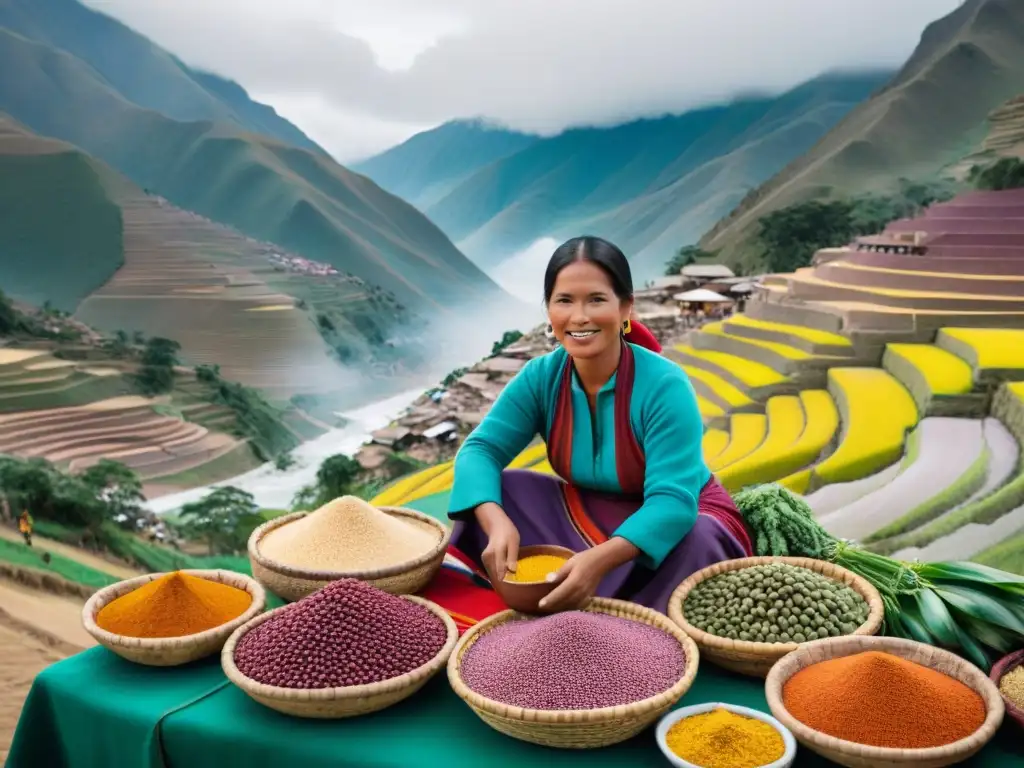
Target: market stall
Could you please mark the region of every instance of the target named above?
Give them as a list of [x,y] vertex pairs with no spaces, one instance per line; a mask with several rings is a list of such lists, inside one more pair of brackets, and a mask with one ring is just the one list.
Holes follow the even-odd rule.
[[[174,572],[130,579],[98,592],[83,610],[83,624],[103,645],[53,665],[37,677],[25,705],[7,763],[8,768],[221,768],[226,765],[379,766],[576,765],[663,766],[667,763],[652,726],[671,711],[716,702],[770,713],[783,722],[772,734],[800,741],[795,766],[824,766],[837,737],[855,751],[960,750],[973,766],[1024,767],[1024,745],[1011,707],[1004,723],[1003,697],[1022,683],[1016,677],[1000,690],[979,667],[922,641],[875,636],[884,620],[897,627],[900,598],[962,600],[983,571],[931,567],[932,587],[914,583],[889,593],[888,561],[835,548],[794,500],[774,492],[740,498],[760,548],[832,546],[828,558],[858,569],[864,576],[826,559],[771,556],[721,562],[689,577],[674,593],[668,616],[625,601],[596,599],[582,611],[526,619],[508,610],[467,624],[433,601],[407,595],[422,588],[422,564],[442,557],[447,530],[406,510],[376,509],[350,498],[256,531],[249,545],[254,567],[297,602],[268,612],[265,588],[252,578],[220,571]],[[402,542],[408,549],[402,564],[359,571],[360,577],[319,579],[342,565],[370,557],[372,545],[344,553],[356,533],[369,539]],[[708,714],[708,729],[740,722],[718,707]],[[1016,619],[1002,614],[994,599],[985,609],[993,620],[1015,625]],[[981,629],[997,645],[1020,633]],[[393,549],[382,549],[363,565],[376,566],[394,555]],[[773,752],[757,746],[753,721],[745,722],[755,755]],[[697,726],[672,732],[693,747]],[[544,582],[507,583],[506,587],[527,589]],[[698,723],[697,715],[689,715],[675,725]],[[551,564],[538,559],[541,576]]]
[[[320,721],[290,717],[260,706],[226,680],[216,657],[185,667],[161,669],[132,664],[98,647],[54,665],[39,676],[27,701],[6,768],[223,768],[228,765],[379,768],[444,765],[452,768],[572,766],[662,768],[667,765],[650,731],[621,744],[597,750],[552,750],[503,736],[480,721],[452,691],[444,676],[436,677],[415,696],[383,712],[346,720]],[[727,672],[711,664],[702,664],[694,685],[680,702],[680,706],[716,701],[739,704],[768,712],[763,681]],[[1016,768],[1024,765],[1024,745],[1008,724],[970,764],[979,768]],[[796,767],[832,765],[807,750],[799,750]]]

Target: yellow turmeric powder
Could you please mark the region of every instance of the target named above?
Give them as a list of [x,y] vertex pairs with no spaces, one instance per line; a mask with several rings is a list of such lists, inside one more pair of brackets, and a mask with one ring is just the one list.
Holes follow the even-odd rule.
[[228,585],[175,571],[152,581],[110,602],[98,612],[95,621],[98,626],[112,633],[125,636],[145,638],[181,637],[214,628],[238,617],[250,607],[253,598],[247,591]]
[[781,758],[785,751],[785,744],[778,730],[766,722],[734,713],[722,708],[684,718],[673,725],[667,732],[666,741],[670,750],[684,760],[703,768],[758,768],[769,764]]
[[504,579],[509,582],[524,583],[544,582],[549,574],[557,571],[567,562],[565,558],[552,555],[532,555],[517,561],[516,572],[509,572]]

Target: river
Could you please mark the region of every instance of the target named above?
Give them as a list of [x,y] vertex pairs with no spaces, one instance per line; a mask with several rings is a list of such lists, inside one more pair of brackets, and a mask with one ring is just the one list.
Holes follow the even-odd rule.
[[200,499],[217,486],[231,485],[252,493],[259,507],[271,509],[288,509],[295,494],[303,487],[313,482],[320,465],[325,458],[337,454],[353,455],[369,438],[371,432],[387,425],[425,392],[424,386],[342,414],[349,422],[345,427],[331,430],[320,437],[300,445],[292,453],[296,463],[288,470],[280,471],[270,462],[241,475],[215,484],[156,498],[146,503],[145,507],[158,515],[175,511],[185,504]]

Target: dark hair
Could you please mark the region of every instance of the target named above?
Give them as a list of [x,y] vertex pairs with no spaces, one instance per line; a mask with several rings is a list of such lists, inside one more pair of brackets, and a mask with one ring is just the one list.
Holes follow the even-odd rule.
[[625,256],[617,246],[601,238],[593,236],[581,236],[566,241],[553,252],[546,269],[544,280],[544,296],[545,304],[550,302],[557,278],[560,272],[570,264],[579,261],[587,261],[601,268],[609,278],[616,296],[621,300],[628,300],[633,298],[633,286],[630,266]]

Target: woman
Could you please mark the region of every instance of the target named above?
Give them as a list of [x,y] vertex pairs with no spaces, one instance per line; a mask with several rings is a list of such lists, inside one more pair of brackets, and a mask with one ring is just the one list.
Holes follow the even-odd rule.
[[[551,331],[561,345],[545,356],[531,360],[507,386],[456,456],[449,514],[456,521],[451,539],[454,556],[498,579],[515,568],[520,545],[558,544],[578,552],[556,575],[558,584],[542,606],[552,611],[576,608],[593,595],[621,597],[665,612],[672,590],[691,573],[721,560],[751,555],[750,538],[731,499],[710,473],[702,457],[703,426],[694,391],[684,372],[672,361],[624,341],[633,305],[632,281],[627,260],[617,247],[599,238],[583,237],[568,241],[555,251],[545,273],[544,291]],[[560,477],[504,468],[540,433],[546,439],[549,461]]]

